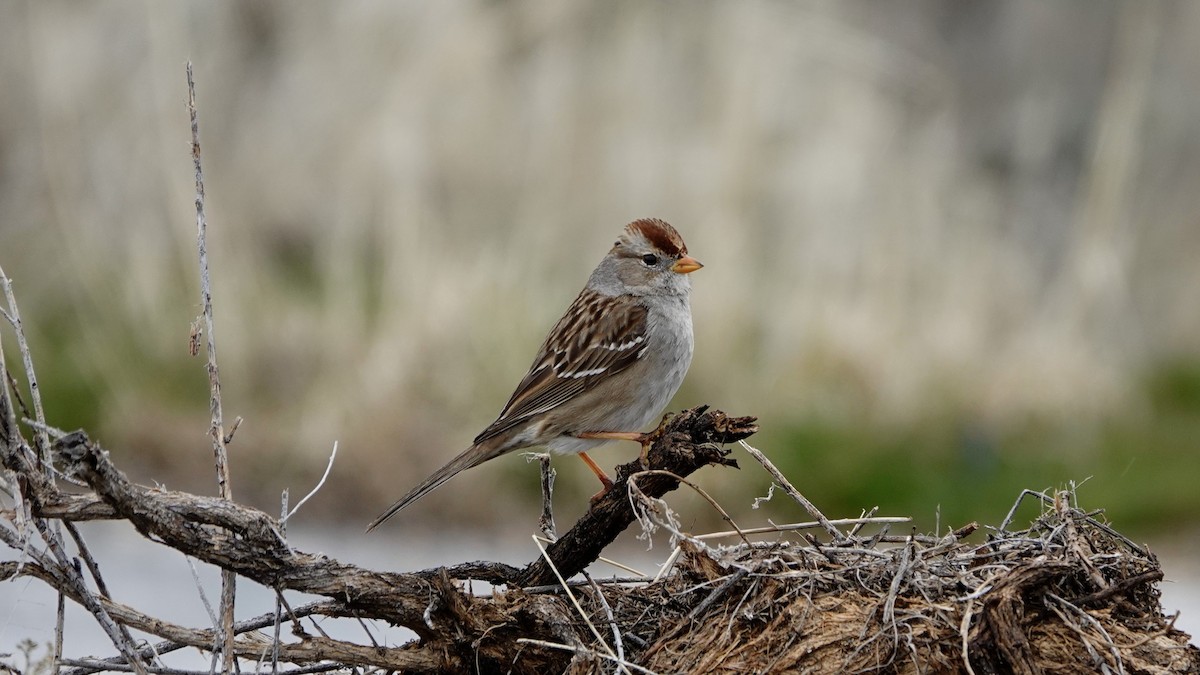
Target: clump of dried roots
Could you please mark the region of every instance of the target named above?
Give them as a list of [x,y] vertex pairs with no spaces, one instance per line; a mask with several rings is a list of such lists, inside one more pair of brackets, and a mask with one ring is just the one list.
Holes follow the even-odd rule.
[[[1163,574],[1154,556],[1074,504],[1074,489],[1048,494],[1026,490],[1001,526],[986,529],[984,542],[966,540],[978,528],[974,523],[941,537],[887,534],[887,524],[872,535],[861,534],[864,524],[904,520],[869,517],[832,522],[821,516],[808,527],[826,530],[828,542],[807,533],[795,538],[778,531],[770,541],[752,541],[746,531],[737,545],[712,546],[713,536],[691,537],[681,534],[670,571],[644,586],[584,587],[574,591],[593,625],[617,624],[627,663],[650,672],[965,673],[1180,673],[1200,670],[1200,652],[1162,614],[1156,584]],[[1033,497],[1044,506],[1040,516],[1025,530],[1008,529],[1021,501]],[[613,666],[577,656],[574,665],[577,673]],[[837,525],[856,523],[844,533]],[[593,644],[591,654],[605,651]]]

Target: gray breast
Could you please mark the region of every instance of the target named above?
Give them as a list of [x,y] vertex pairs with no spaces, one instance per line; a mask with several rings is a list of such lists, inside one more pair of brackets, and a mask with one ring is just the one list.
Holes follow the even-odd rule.
[[643,383],[641,417],[636,426],[643,426],[658,417],[684,380],[692,358],[694,345],[690,307],[687,296],[669,298],[665,304],[652,308],[648,318],[648,349],[643,357],[647,362],[646,374],[654,374]]

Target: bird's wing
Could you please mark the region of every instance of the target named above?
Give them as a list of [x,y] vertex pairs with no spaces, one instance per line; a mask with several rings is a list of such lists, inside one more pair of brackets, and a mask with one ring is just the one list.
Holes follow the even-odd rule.
[[540,349],[529,371],[517,387],[497,419],[475,439],[475,444],[484,441],[567,402],[636,362],[644,353],[646,346],[647,310],[642,304],[629,302],[629,297],[604,296],[585,289],[553,328]]

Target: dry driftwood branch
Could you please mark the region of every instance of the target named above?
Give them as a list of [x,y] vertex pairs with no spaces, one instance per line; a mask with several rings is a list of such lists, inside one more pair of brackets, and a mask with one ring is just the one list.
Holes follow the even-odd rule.
[[[281,661],[297,663],[327,662],[419,672],[455,672],[475,669],[520,672],[594,672],[624,664],[629,672],[700,672],[733,665],[748,671],[881,672],[1066,673],[1088,671],[1184,673],[1200,669],[1200,654],[1160,613],[1155,586],[1162,573],[1153,557],[1073,505],[1069,495],[1039,496],[1048,504],[1040,518],[1023,531],[994,530],[982,544],[962,540],[976,528],[970,525],[944,537],[847,534],[824,543],[782,540],[789,528],[781,526],[771,540],[710,549],[699,536],[681,542],[682,558],[663,578],[652,583],[571,585],[578,611],[562,598],[512,587],[492,597],[467,596],[453,579],[471,578],[506,584],[538,572],[483,562],[408,574],[374,572],[288,549],[270,516],[221,501],[131,485],[109,462],[106,453],[78,433],[63,438],[57,446],[66,466],[74,467],[118,517],[126,518],[148,536],[271,586],[326,595],[316,612],[326,616],[377,617],[415,629],[421,641],[400,647],[358,645],[311,635],[278,647]],[[104,610],[121,624],[165,638],[173,644],[212,645],[213,631],[172,626],[100,597]],[[674,420],[689,431],[685,438],[664,432],[650,458],[652,468],[677,445],[683,455],[702,455],[709,449],[691,442],[719,426],[713,412],[693,411]],[[52,557],[36,552],[21,570],[14,562],[0,567],[0,578],[21,573],[38,577],[76,600]],[[38,478],[23,480],[32,517],[42,515],[42,496],[61,510],[66,500],[38,492],[57,488]],[[239,624],[234,654],[259,659],[270,638],[249,634]],[[4,454],[5,466],[17,473],[40,469],[32,452]],[[818,521],[813,527],[872,522],[885,528],[894,517]],[[625,478],[643,471],[637,464],[622,469]],[[260,627],[274,621],[270,613],[257,622]]]
[[[78,431],[61,438],[55,445],[55,456],[64,469],[94,489],[95,497],[64,495],[27,454],[5,450],[4,466],[22,477],[23,491],[35,518],[57,517],[69,520],[112,516],[128,520],[144,536],[269,587],[325,596],[331,600],[320,609],[325,616],[368,617],[406,626],[421,636],[421,644],[395,648],[368,647],[307,635],[300,643],[281,646],[279,659],[292,662],[326,660],[419,672],[452,671],[473,663],[511,664],[519,653],[522,665],[517,672],[538,670],[570,661],[570,653],[515,641],[526,636],[560,644],[578,643],[573,627],[578,618],[556,597],[526,595],[513,591],[523,601],[507,606],[464,594],[453,579],[475,578],[497,583],[537,585],[553,573],[540,557],[523,570],[493,563],[476,563],[410,574],[375,572],[291,549],[286,542],[275,517],[224,500],[134,485],[113,465],[107,452]],[[650,468],[687,475],[709,463],[732,465],[715,443],[741,439],[756,431],[751,418],[733,418],[703,407],[680,414],[664,427],[649,453]],[[635,519],[634,507],[622,493],[630,476],[644,470],[636,460],[619,469],[615,488],[553,546],[549,557],[564,576],[571,576],[597,557],[601,549]],[[188,646],[212,646],[213,632],[172,626],[118,605],[106,598],[97,598],[103,608],[117,613],[120,623]],[[53,561],[45,560],[20,571],[0,568],[4,575],[22,573],[36,576],[78,602],[91,602],[84,590],[66,587]],[[262,642],[242,636],[232,643],[231,654],[243,657],[262,654]],[[661,497],[679,482],[653,475],[642,481],[643,491]]]

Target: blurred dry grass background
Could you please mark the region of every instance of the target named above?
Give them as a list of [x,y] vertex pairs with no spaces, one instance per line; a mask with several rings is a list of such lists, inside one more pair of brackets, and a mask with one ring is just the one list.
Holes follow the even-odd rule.
[[[140,479],[211,492],[204,367],[186,355],[189,322],[199,313],[183,62],[196,63],[225,412],[247,418],[232,447],[235,495],[273,511],[281,488],[303,493],[318,478],[334,439],[342,449],[330,483],[313,503],[328,517],[365,519],[469,441],[498,411],[541,340],[625,221],[653,214],[676,224],[707,268],[695,278],[696,361],[675,408],[703,402],[764,419],[760,445],[837,516],[879,503],[886,511],[996,520],[1018,490],[1095,477],[1080,493],[1124,523],[1164,526],[1195,519],[1200,462],[1200,3],[1177,1],[630,2],[63,2],[0,1],[0,263],[15,281],[53,423],[91,428]],[[481,525],[534,522],[535,468],[513,457],[469,473],[413,511],[406,528],[456,516]],[[718,495],[733,510],[766,487],[721,475]],[[565,494],[591,494],[590,475],[562,461]],[[634,451],[616,446],[600,455],[610,465]]]

